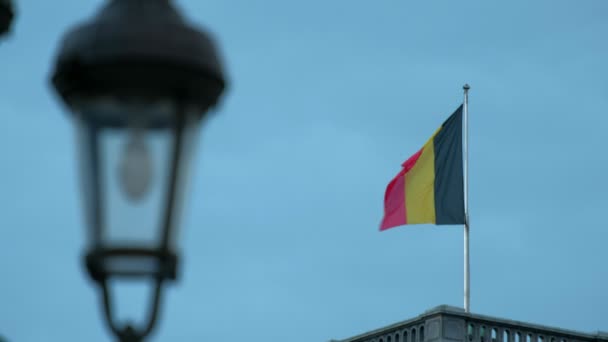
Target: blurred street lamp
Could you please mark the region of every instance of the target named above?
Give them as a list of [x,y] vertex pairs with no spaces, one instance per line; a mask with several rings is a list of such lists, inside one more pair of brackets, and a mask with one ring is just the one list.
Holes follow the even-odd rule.
[[10,31],[11,25],[14,15],[14,8],[11,0],[0,0],[0,36],[4,35]]
[[[177,229],[182,195],[192,153],[204,114],[217,103],[226,86],[219,55],[209,34],[188,25],[169,0],[110,0],[93,19],[75,27],[66,34],[58,52],[52,77],[52,84],[73,115],[77,131],[86,217],[88,221],[88,245],[86,251],[86,267],[91,277],[100,287],[106,319],[111,330],[122,341],[141,341],[154,327],[164,280],[176,280],[178,261]],[[129,324],[119,326],[113,316],[109,279],[133,278],[153,282],[154,291],[147,323],[137,328]]]

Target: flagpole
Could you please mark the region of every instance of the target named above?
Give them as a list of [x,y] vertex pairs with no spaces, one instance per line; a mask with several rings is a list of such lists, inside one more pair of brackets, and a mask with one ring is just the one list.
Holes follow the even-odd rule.
[[466,313],[470,313],[470,271],[469,248],[469,205],[468,201],[469,189],[468,164],[469,154],[469,131],[468,102],[468,92],[471,87],[467,84],[463,85],[464,95],[463,109],[464,115],[464,133],[465,137],[464,142],[464,203],[465,214],[464,235],[464,308]]

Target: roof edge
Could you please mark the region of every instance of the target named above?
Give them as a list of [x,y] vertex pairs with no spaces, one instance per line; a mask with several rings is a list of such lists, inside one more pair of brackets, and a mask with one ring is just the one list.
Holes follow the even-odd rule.
[[468,313],[462,308],[444,304],[433,307],[414,317],[378,328],[373,330],[342,339],[333,339],[330,341],[350,341],[367,338],[382,334],[389,330],[396,329],[400,327],[415,324],[417,322],[424,321],[435,316],[441,315],[461,317],[461,318],[487,322],[489,324],[496,323],[494,324],[512,327],[520,327],[525,329],[557,333],[557,334],[589,339],[595,339],[599,341],[608,341],[608,332],[598,330],[594,332],[585,332],[566,329],[509,319],[495,317],[487,315]]

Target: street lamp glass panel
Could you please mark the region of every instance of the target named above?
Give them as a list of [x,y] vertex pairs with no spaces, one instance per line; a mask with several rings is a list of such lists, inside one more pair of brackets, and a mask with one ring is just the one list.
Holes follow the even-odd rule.
[[[198,129],[198,113],[168,100],[147,101],[141,100],[126,100],[111,97],[78,101],[75,105],[81,160],[83,188],[85,193],[86,214],[90,229],[89,243],[92,250],[102,250],[133,249],[151,251],[177,251],[176,234],[178,230],[183,186],[190,166],[189,162]],[[118,253],[104,260],[104,269],[110,274],[148,274],[156,271],[158,259],[144,255],[125,255]]]

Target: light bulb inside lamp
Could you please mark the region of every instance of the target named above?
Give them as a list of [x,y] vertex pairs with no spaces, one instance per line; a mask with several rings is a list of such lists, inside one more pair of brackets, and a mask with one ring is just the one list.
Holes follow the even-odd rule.
[[144,197],[150,188],[152,177],[152,164],[149,149],[144,138],[143,130],[139,128],[131,128],[129,131],[129,136],[123,149],[119,164],[119,179],[120,185],[127,198],[132,201],[139,201]]

